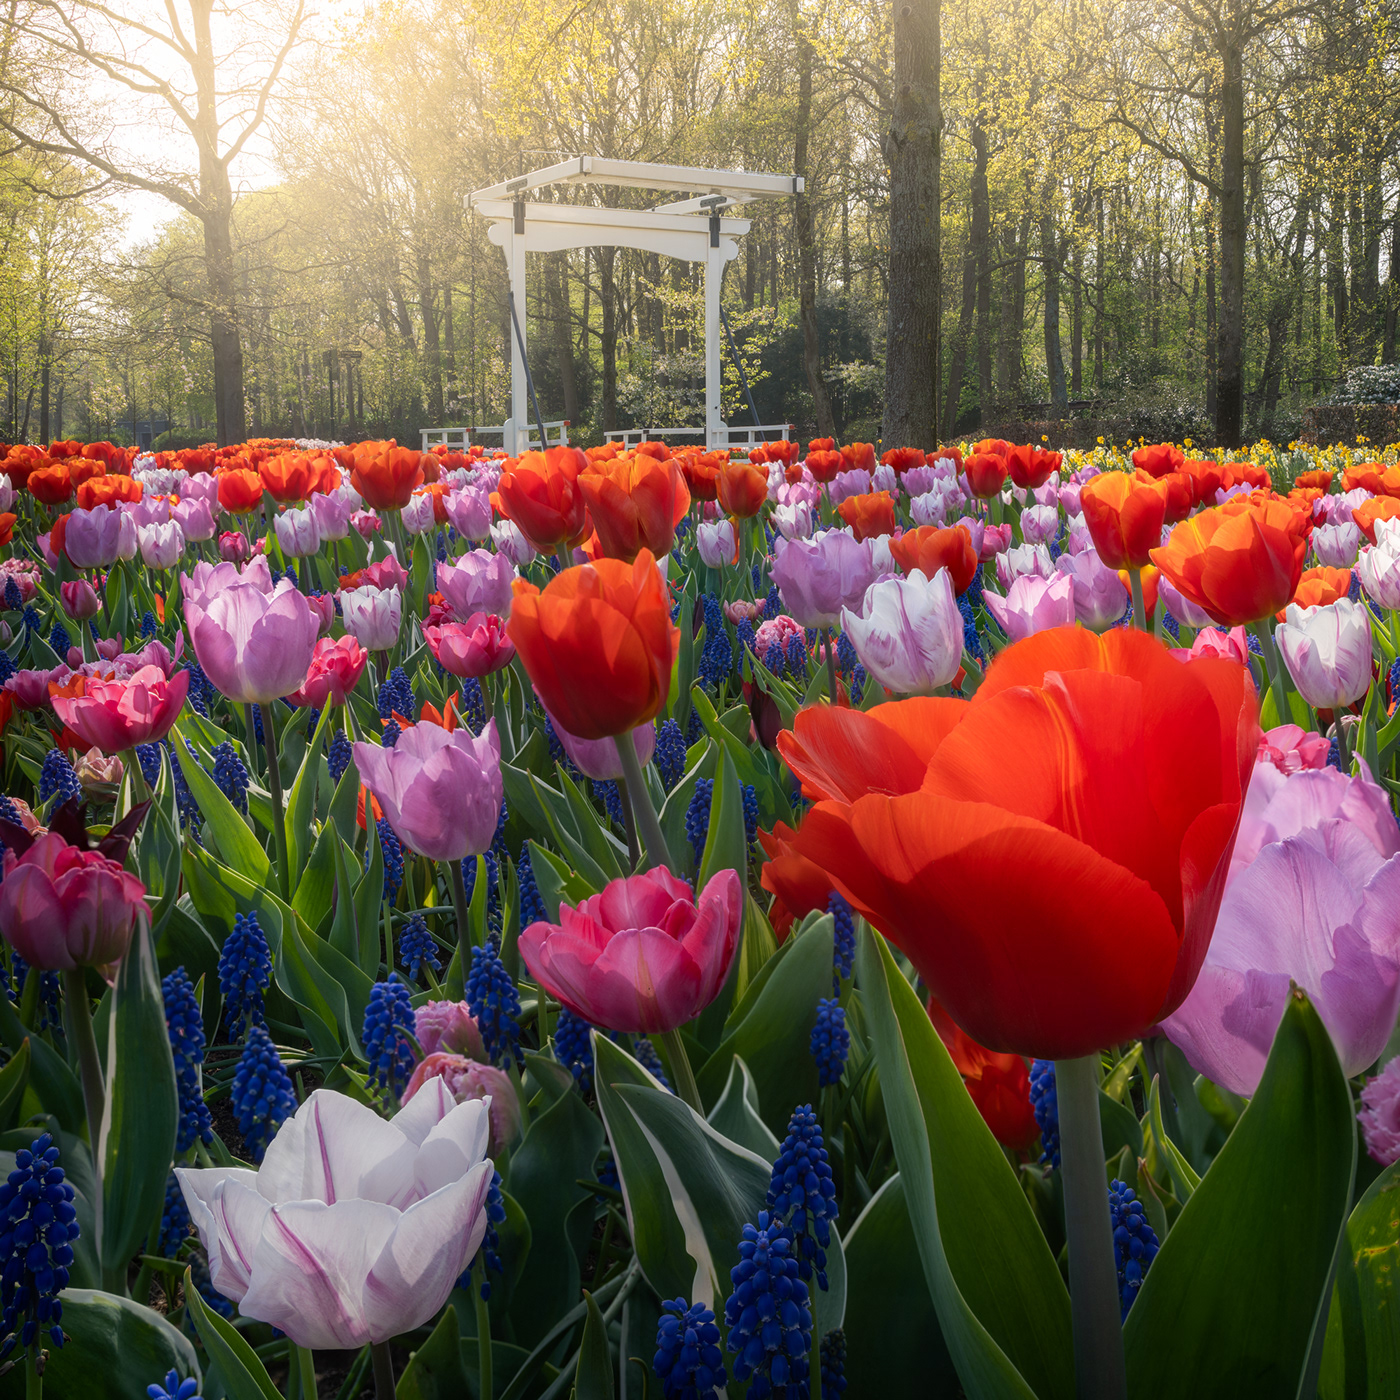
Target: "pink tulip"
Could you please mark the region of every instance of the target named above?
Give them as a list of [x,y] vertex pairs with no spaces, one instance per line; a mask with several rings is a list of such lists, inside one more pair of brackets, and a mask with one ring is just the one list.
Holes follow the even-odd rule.
[[118,636],[109,638],[99,638],[94,641],[94,646],[99,658],[109,661],[114,661],[122,654],[123,644],[123,637],[119,634]]
[[98,748],[94,747],[80,757],[74,767],[75,773],[85,792],[95,787],[120,783],[125,771],[123,761],[117,756],[104,756]]
[[334,594],[328,593],[308,595],[307,601],[316,619],[319,635],[325,637],[333,627],[336,615]]
[[1016,642],[1036,632],[1064,625],[1073,625],[1076,619],[1074,585],[1072,578],[1062,575],[1051,581],[1031,574],[1015,579],[1004,598],[990,589],[984,591],[984,604],[1010,640]]
[[1207,625],[1199,632],[1190,648],[1172,648],[1173,654],[1184,661],[1202,657],[1223,657],[1247,666],[1251,656],[1248,645],[1248,635],[1243,625],[1224,632],[1219,631],[1212,625]]
[[1260,738],[1258,761],[1272,763],[1279,772],[1286,775],[1306,769],[1319,770],[1328,767],[1329,741],[1315,732],[1304,731],[1300,726],[1289,724],[1266,731]]
[[492,510],[489,495],[482,491],[470,488],[453,491],[444,497],[443,505],[449,521],[459,534],[468,540],[481,541],[489,538],[492,519]]
[[84,694],[71,696],[54,695],[51,702],[57,716],[86,744],[109,754],[165,738],[185,703],[190,673],[182,669],[170,680],[158,666],[145,666],[125,680],[106,680],[90,676],[84,683]]
[[379,802],[395,833],[414,851],[432,860],[455,861],[487,851],[495,834],[503,798],[499,736],[493,719],[477,738],[466,728],[450,731],[431,723],[416,724],[402,733],[394,747],[386,749],[363,741],[353,745],[354,761],[367,788]]
[[483,548],[465,553],[453,563],[438,563],[436,571],[437,586],[456,619],[462,623],[475,614],[493,614],[504,620],[509,617],[515,568],[504,554],[493,554]]
[[15,707],[23,711],[31,711],[48,705],[50,701],[49,682],[63,678],[66,673],[65,668],[60,666],[51,670],[29,669],[16,671],[4,684],[3,689],[13,695]]
[[1163,1029],[1197,1070],[1236,1094],[1254,1093],[1294,983],[1308,993],[1330,1034],[1346,1075],[1356,1075],[1376,1060],[1395,1026],[1400,1000],[1400,855],[1383,858],[1365,832],[1343,820],[1332,820],[1264,848],[1229,884],[1200,975],[1184,1003],[1163,1022]]
[[402,592],[406,586],[409,577],[398,561],[396,554],[391,553],[383,559],[370,564],[359,573],[359,586],[373,588],[386,591],[392,589]]
[[1400,1159],[1400,1057],[1390,1059],[1379,1075],[1367,1083],[1360,1093],[1362,1108],[1357,1115],[1370,1156],[1384,1167]]
[[666,1033],[693,1019],[715,998],[724,982],[737,948],[744,907],[743,887],[734,869],[721,870],[695,897],[687,884],[659,866],[645,873],[614,881],[575,908],[560,904],[560,926],[536,921],[520,935],[519,950],[532,977],[573,1012],[599,1028],[635,1033]]
[[100,850],[82,850],[54,831],[40,835],[26,846],[13,827],[4,829],[3,879],[0,883],[0,924],[10,945],[34,968],[64,972],[80,966],[107,967],[120,961],[129,945],[138,912],[145,912],[145,885]]
[[458,1054],[485,1061],[486,1057],[484,1042],[477,1024],[466,1002],[429,1001],[415,1009],[415,1037],[426,1056],[439,1051]]
[[316,641],[306,676],[299,688],[287,697],[297,706],[323,709],[328,705],[344,705],[348,695],[356,686],[366,666],[368,656],[353,636],[346,635],[337,639],[323,638]]
[[246,536],[240,532],[229,531],[219,534],[219,552],[222,560],[236,564],[246,561],[251,555],[251,547]]
[[197,497],[182,498],[172,507],[171,512],[172,518],[180,527],[185,539],[191,541],[201,541],[213,538],[216,528],[213,514],[207,501]]
[[100,504],[89,510],[75,509],[68,515],[64,536],[64,551],[76,569],[108,567],[119,559],[133,559],[138,549],[137,524],[131,516],[104,504]]
[[[614,739],[592,740],[582,739],[565,730],[551,714],[549,720],[567,755],[583,774],[594,781],[616,781],[624,776]],[[650,761],[654,753],[656,736],[655,723],[650,721],[632,730],[632,738],[639,762],[643,766]]]
[[508,665],[515,654],[515,648],[507,636],[502,618],[478,612],[464,622],[422,626],[424,639],[434,657],[447,673],[460,677],[481,677],[495,672]]
[[307,506],[313,516],[320,539],[326,541],[343,539],[348,535],[351,517],[356,507],[337,493],[322,493],[314,493]]
[[350,518],[350,522],[361,536],[366,539],[370,538],[381,529],[381,523],[376,511],[355,511]]
[[[249,565],[249,577],[230,580],[225,574],[208,591],[186,590],[185,616],[195,654],[213,686],[236,703],[267,703],[286,696],[299,687],[308,672],[317,636],[317,622],[303,595],[285,578],[270,593],[259,586],[260,578]],[[226,563],[218,569],[233,569]]]
[[1075,616],[1082,625],[1096,632],[1103,632],[1122,618],[1132,600],[1117,572],[1103,563],[1096,551],[1091,548],[1078,554],[1061,554],[1055,562],[1056,572],[1072,580]]
[[485,1202],[494,1169],[486,1154],[490,1124],[485,1103],[456,1104],[446,1084],[433,1079],[390,1121],[346,1095],[318,1088],[282,1126],[256,1173],[245,1168],[177,1169],[177,1178],[206,1252],[215,1289],[238,1304],[242,1315],[279,1327],[299,1347],[345,1349],[380,1343],[423,1326],[442,1308],[461,1272],[479,1248],[487,1227]]
[[198,472],[188,476],[179,492],[182,501],[193,499],[200,500],[209,507],[212,516],[216,518],[221,510],[218,501],[218,477],[206,472]]
[[870,541],[860,542],[844,530],[828,530],[809,540],[790,539],[777,546],[770,574],[789,613],[804,627],[834,626],[838,621],[843,607],[858,608],[867,590],[879,574]]
[[481,1100],[489,1102],[490,1134],[488,1149],[493,1156],[510,1148],[520,1135],[522,1119],[519,1101],[509,1074],[495,1066],[449,1052],[427,1053],[417,1065],[404,1090],[402,1101],[406,1106],[426,1084],[436,1079],[444,1085],[458,1104]]
[[92,585],[85,578],[61,583],[59,589],[61,605],[65,614],[76,621],[85,621],[97,615],[102,609],[101,600]]

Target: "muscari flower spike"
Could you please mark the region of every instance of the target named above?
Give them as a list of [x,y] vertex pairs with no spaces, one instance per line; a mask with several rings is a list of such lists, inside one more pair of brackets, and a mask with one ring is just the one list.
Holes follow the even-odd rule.
[[818,1286],[825,1291],[828,1286],[825,1249],[830,1244],[830,1226],[838,1214],[833,1176],[818,1119],[809,1106],[798,1107],[789,1121],[788,1132],[773,1167],[766,1203],[775,1219],[785,1221],[792,1233],[801,1279],[809,1281],[815,1268]]
[[712,1400],[716,1389],[727,1385],[727,1373],[720,1348],[721,1334],[713,1311],[700,1302],[688,1306],[684,1297],[663,1302],[652,1367],[661,1383],[664,1400]]
[[503,1273],[503,1266],[498,1254],[499,1238],[496,1226],[505,1220],[506,1212],[502,1195],[500,1173],[493,1170],[493,1179],[487,1193],[484,1207],[487,1223],[481,1246],[457,1282],[457,1286],[465,1291],[471,1291],[473,1270],[480,1264],[482,1268],[480,1294],[483,1301],[489,1300],[491,1291],[489,1272]]
[[524,1063],[519,1045],[519,1018],[521,1009],[518,991],[501,959],[499,941],[493,933],[485,944],[473,948],[470,969],[466,980],[465,995],[470,1013],[476,1019],[490,1061],[498,1065],[513,1058],[518,1066]]
[[173,1170],[168,1174],[160,1230],[159,1247],[162,1257],[175,1259],[192,1229],[192,1220],[184,1195]]
[[1112,1223],[1122,1319],[1126,1319],[1152,1261],[1158,1253],[1159,1243],[1155,1232],[1147,1221],[1143,1206],[1132,1189],[1118,1179],[1109,1185],[1109,1204]]
[[633,1040],[636,1060],[655,1077],[666,1090],[674,1092],[659,1055],[652,1041],[646,1035],[636,1035]]
[[327,755],[327,761],[332,781],[338,784],[350,764],[352,756],[352,744],[342,729],[337,729],[330,743]]
[[284,1121],[295,1113],[297,1104],[292,1082],[265,1027],[257,1023],[251,1027],[232,1083],[231,1098],[239,1128],[250,1157],[255,1164],[260,1164],[271,1141]]
[[415,1019],[409,989],[393,971],[387,980],[373,984],[364,1016],[361,1040],[370,1068],[368,1080],[370,1088],[399,1097],[413,1071],[415,1060],[411,1037],[414,1032]]
[[159,780],[161,769],[161,745],[158,741],[134,746],[142,775],[147,785],[153,788]]
[[[37,1029],[42,1032],[52,1026],[57,1027],[61,1025],[60,999],[61,991],[61,980],[57,971],[41,970],[39,974],[39,997],[40,1015]],[[30,971],[28,964],[18,953],[12,953],[11,958],[14,976],[15,1000],[20,1000]]]
[[436,942],[422,917],[416,914],[408,919],[400,934],[400,964],[408,973],[410,980],[418,981],[422,969],[427,968],[436,976],[441,970],[441,963]]
[[213,1140],[211,1115],[203,1095],[200,1067],[204,1059],[206,1042],[199,1005],[193,984],[182,965],[170,973],[161,981],[167,1027],[176,1071],[180,1113],[176,1147],[177,1154],[185,1152],[198,1140],[209,1146]]
[[847,1383],[844,1373],[846,1346],[844,1329],[838,1328],[825,1333],[820,1343],[821,1390],[823,1400],[836,1400],[846,1391]]
[[386,748],[392,748],[396,747],[398,740],[401,736],[402,730],[396,719],[391,717],[385,723],[381,737],[381,747]]
[[255,913],[236,915],[233,931],[225,941],[218,963],[220,987],[229,1021],[229,1035],[234,1039],[247,1027],[264,1024],[263,992],[270,986],[272,974],[270,949]]
[[150,609],[143,612],[140,627],[140,636],[144,639],[149,640],[155,638],[158,633],[158,624],[154,613]]
[[57,796],[60,802],[81,798],[81,786],[71,763],[65,754],[59,749],[51,749],[45,756],[41,770],[38,794],[41,806]]
[[224,740],[212,750],[213,766],[213,778],[220,789],[237,810],[247,813],[247,793],[250,779],[248,771],[230,740]]
[[553,1047],[555,1059],[570,1070],[577,1085],[585,1095],[590,1091],[593,1081],[594,1060],[591,1039],[591,1025],[581,1017],[577,1016],[565,1007],[561,1007],[554,1030]]
[[620,826],[625,825],[621,800],[616,782],[611,780],[597,780],[593,784],[594,795],[602,799],[606,813],[610,821]]
[[162,1383],[153,1383],[147,1387],[148,1400],[203,1400],[198,1394],[199,1383],[196,1378],[191,1377],[181,1381],[177,1370],[168,1371]]
[[849,903],[838,892],[832,891],[827,903],[827,910],[834,918],[834,963],[833,994],[839,994],[840,980],[851,978],[855,953],[855,929],[853,912]]
[[697,863],[701,860],[708,837],[710,813],[713,791],[713,779],[697,779],[694,793],[685,813],[685,829],[687,838],[692,847]]
[[668,792],[674,788],[684,774],[687,752],[684,737],[675,719],[668,719],[661,724],[657,731],[654,760],[664,788]]
[[817,1065],[820,1086],[824,1088],[839,1083],[849,1054],[850,1034],[846,1025],[844,1009],[837,998],[818,999],[817,1014],[810,1040],[810,1051]]
[[1034,1115],[1041,1132],[1042,1144],[1041,1163],[1053,1168],[1060,1167],[1060,1141],[1055,1070],[1053,1060],[1033,1060],[1030,1072],[1030,1098]]
[[59,1151],[47,1133],[16,1153],[15,1166],[0,1190],[0,1308],[1,1358],[17,1345],[28,1351],[42,1328],[55,1347],[63,1347],[61,1291],[66,1287],[74,1256],[72,1243],[80,1233],[73,1201],[74,1191],[59,1164]]
[[49,646],[61,659],[65,658],[72,643],[69,633],[61,622],[55,622],[50,632],[48,640]]
[[393,830],[387,818],[380,818],[375,824],[381,848],[384,868],[383,900],[392,905],[396,899],[404,878],[404,860],[401,844],[397,835]]
[[528,842],[522,845],[516,871],[520,905],[519,920],[522,930],[529,927],[532,923],[547,920],[548,914],[542,899],[534,872]]
[[15,578],[11,575],[6,578],[3,599],[5,609],[9,611],[20,611],[24,606],[22,593]]
[[735,1381],[749,1381],[749,1400],[797,1400],[807,1389],[812,1320],[808,1288],[800,1277],[792,1231],[764,1210],[758,1214],[757,1224],[745,1224],[739,1246],[740,1262],[730,1271],[733,1290],[724,1306],[729,1352],[736,1355],[733,1370]]

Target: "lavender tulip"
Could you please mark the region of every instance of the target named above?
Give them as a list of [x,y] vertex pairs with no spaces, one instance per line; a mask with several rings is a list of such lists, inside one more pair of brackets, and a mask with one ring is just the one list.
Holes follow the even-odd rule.
[[16,496],[13,486],[7,474],[0,473],[0,513],[9,512],[14,503]]
[[1331,567],[1350,568],[1356,563],[1362,537],[1359,527],[1351,522],[1320,526],[1312,532],[1311,543],[1320,564]]
[[321,541],[315,513],[309,508],[288,508],[276,516],[274,522],[278,544],[283,554],[293,558],[300,558],[316,554],[320,550]]
[[1363,697],[1370,686],[1373,642],[1369,614],[1362,605],[1343,598],[1329,605],[1303,608],[1291,603],[1286,610],[1286,621],[1275,629],[1275,640],[1300,695],[1315,708],[1337,709]]
[[213,537],[216,529],[214,517],[208,502],[197,497],[179,499],[171,508],[172,519],[179,525],[187,541],[203,541]]
[[433,494],[426,492],[421,492],[412,496],[400,513],[404,527],[410,534],[419,535],[425,534],[436,528],[436,517]]
[[784,539],[805,539],[811,535],[813,528],[813,516],[812,507],[803,500],[775,507],[771,517],[773,525]]
[[358,497],[353,501],[345,499],[339,492],[313,494],[307,506],[314,517],[319,536],[322,541],[331,541],[346,538],[349,532],[351,517],[358,505]]
[[828,492],[831,503],[834,507],[851,496],[868,493],[871,488],[871,473],[863,468],[854,468],[836,474],[828,486]]
[[1048,544],[1058,533],[1060,521],[1058,509],[1052,504],[1038,504],[1027,508],[1022,513],[1020,519],[1023,537],[1027,545],[1038,546]]
[[709,568],[721,568],[735,562],[736,538],[734,523],[726,518],[715,522],[702,521],[696,528],[696,547],[702,561]]
[[286,579],[267,589],[250,563],[248,577],[239,577],[233,565],[225,563],[208,570],[204,590],[191,586],[187,576],[181,578],[185,589],[185,617],[193,649],[208,678],[221,693],[237,703],[268,703],[298,690],[309,667],[318,631],[317,622],[303,595]]
[[1036,632],[1057,626],[1072,625],[1075,621],[1074,583],[1070,577],[1061,575],[1050,581],[1034,575],[1023,575],[1012,583],[1005,598],[989,589],[984,592],[985,605],[1011,641],[1018,641]]
[[466,727],[451,731],[430,723],[417,724],[403,732],[392,749],[360,741],[353,746],[354,760],[366,786],[379,802],[395,833],[414,851],[432,860],[457,861],[489,849],[499,818],[503,794],[499,739],[493,719],[476,738]]
[[997,556],[996,564],[998,583],[1003,590],[1007,590],[1019,577],[1028,576],[1051,580],[1055,575],[1055,564],[1044,544],[1013,546]]
[[180,527],[171,520],[161,524],[140,525],[137,529],[139,547],[142,559],[146,566],[153,569],[164,570],[173,568],[183,553],[185,541]]
[[939,569],[931,580],[917,568],[906,577],[895,576],[879,580],[868,589],[858,613],[843,608],[841,622],[867,672],[889,691],[899,695],[929,695],[952,682],[960,667],[964,641],[963,621],[956,602],[948,569]]
[[1356,572],[1368,597],[1379,606],[1391,610],[1400,609],[1400,520],[1380,520],[1375,525],[1376,545],[1363,550],[1356,563]]
[[132,559],[138,550],[137,522],[128,514],[102,503],[89,510],[77,508],[68,515],[64,537],[64,547],[70,561],[78,568],[108,567],[119,559]]
[[512,521],[506,520],[493,524],[490,528],[492,542],[499,554],[517,567],[522,567],[530,562],[537,552],[529,541]]
[[930,526],[941,527],[946,519],[948,496],[942,491],[934,489],[914,497],[910,503],[910,516],[916,526]]
[[460,535],[472,541],[482,541],[490,537],[492,511],[489,494],[469,487],[451,493],[444,498],[444,507],[450,522]]
[[489,1130],[488,1106],[479,1101],[456,1104],[446,1084],[431,1080],[387,1123],[373,1110],[331,1090],[317,1089],[280,1129],[257,1172],[241,1168],[177,1169],[177,1179],[208,1255],[212,1284],[248,1317],[280,1327],[298,1347],[346,1349],[383,1342],[424,1325],[441,1309],[461,1271],[477,1251],[487,1228],[485,1201],[494,1170],[486,1154]]
[[339,595],[345,628],[367,651],[386,651],[396,643],[400,631],[402,612],[402,595],[397,588],[379,589],[369,584],[359,588],[341,591]]
[[778,547],[770,574],[790,615],[805,628],[835,625],[843,607],[856,606],[879,573],[869,541],[857,542],[852,534],[839,530],[827,530],[810,541],[788,540]]
[[1120,620],[1130,605],[1130,594],[1116,571],[1104,564],[1095,550],[1090,549],[1077,554],[1062,554],[1056,561],[1057,573],[1072,579],[1075,616],[1082,625],[1096,632],[1102,632]]

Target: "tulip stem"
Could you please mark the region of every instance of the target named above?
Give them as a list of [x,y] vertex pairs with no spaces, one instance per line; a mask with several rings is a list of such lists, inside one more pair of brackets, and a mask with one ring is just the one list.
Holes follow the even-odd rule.
[[395,1400],[395,1380],[389,1342],[371,1344],[372,1365],[375,1383],[375,1392],[376,1400]]
[[310,1348],[294,1346],[302,1400],[317,1400],[318,1391],[313,1352]]
[[684,1101],[703,1119],[705,1114],[692,1068],[679,1031],[674,1028],[657,1034],[653,1037],[661,1046],[679,1097]]
[[1068,1242],[1077,1395],[1080,1400],[1125,1400],[1126,1378],[1116,1264],[1108,1198],[1099,1104],[1099,1056],[1055,1060],[1066,1230]]
[[278,891],[284,903],[289,900],[289,885],[288,850],[282,787],[278,759],[278,743],[274,717],[274,702],[260,704],[268,769],[268,781],[271,798],[273,826],[278,872]]
[[470,917],[470,907],[461,870],[461,862],[450,859],[447,863],[457,926],[460,970],[461,978],[464,986],[470,968],[472,941]]
[[[478,1395],[482,1397],[493,1397],[493,1362],[491,1328],[488,1304],[482,1296],[482,1286],[474,1279],[471,1284],[474,1297],[477,1332],[479,1375]],[[483,1258],[482,1263],[483,1273],[486,1266]]]
[[[76,968],[63,972],[64,990],[73,1042],[77,1053],[88,1123],[93,1169],[99,1192],[103,1165],[99,1148],[100,1135],[105,1107],[105,1089],[83,968]],[[38,971],[32,968],[25,981],[38,980]]]
[[631,731],[614,737],[634,815],[651,864],[665,866],[674,874],[678,874],[647,789]]
[[838,686],[834,650],[831,640],[831,633],[829,627],[823,626],[820,633],[825,656],[830,703],[834,706],[838,703]]
[[1145,632],[1149,630],[1142,584],[1140,568],[1130,567],[1128,571],[1130,580],[1133,610],[1133,624],[1136,629]]
[[628,789],[625,783],[617,790],[623,817],[623,824],[628,846],[630,869],[635,870],[639,863],[640,855],[635,818]]

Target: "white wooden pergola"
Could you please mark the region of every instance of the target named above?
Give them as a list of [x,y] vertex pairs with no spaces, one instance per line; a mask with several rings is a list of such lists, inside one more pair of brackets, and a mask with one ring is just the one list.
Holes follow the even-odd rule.
[[[630,247],[704,264],[705,420],[703,428],[670,431],[702,433],[707,447],[728,447],[731,431],[722,419],[720,287],[724,265],[738,255],[737,241],[752,227],[747,219],[727,216],[725,210],[761,199],[784,198],[803,191],[805,181],[798,176],[686,167],[581,156],[473,192],[466,206],[489,221],[488,238],[505,252],[516,327],[511,346],[511,417],[502,430],[505,450],[513,454],[530,444],[530,403],[525,358],[526,304],[526,253],[600,246]],[[545,202],[529,199],[529,192],[548,186],[589,184],[643,189],[689,196],[645,210]],[[749,441],[755,433],[787,431],[787,425],[761,425],[741,431]]]

